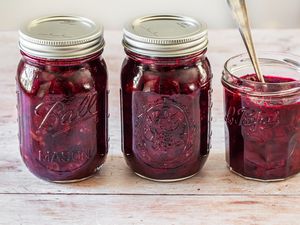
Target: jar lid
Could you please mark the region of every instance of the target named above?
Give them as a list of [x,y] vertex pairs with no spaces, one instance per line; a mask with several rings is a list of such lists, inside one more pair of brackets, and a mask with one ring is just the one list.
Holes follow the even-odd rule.
[[126,25],[123,31],[124,32],[123,41],[124,48],[132,52],[143,55],[157,57],[172,57],[188,55],[201,51],[207,48],[208,43],[207,32],[207,28],[206,24],[189,17],[174,15],[153,15],[136,19]]
[[58,59],[77,58],[82,57],[96,53],[102,50],[104,46],[103,31],[103,27],[86,18],[75,16],[52,16],[48,17],[39,18],[23,25],[19,31],[19,46],[22,51],[30,55],[43,58]]

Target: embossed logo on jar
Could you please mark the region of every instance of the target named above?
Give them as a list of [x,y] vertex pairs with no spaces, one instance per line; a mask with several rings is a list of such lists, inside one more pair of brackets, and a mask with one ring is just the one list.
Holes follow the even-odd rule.
[[88,148],[83,150],[83,148],[76,146],[77,147],[72,147],[67,149],[67,150],[59,152],[50,150],[48,151],[43,150],[39,150],[38,155],[38,160],[45,166],[50,170],[57,172],[62,172],[70,170],[70,166],[71,167],[73,171],[83,166],[89,159],[93,157],[96,151],[95,149],[90,149]]
[[224,118],[228,125],[237,125],[245,127],[248,127],[252,132],[256,131],[259,127],[262,129],[272,128],[275,127],[279,124],[279,111],[266,111],[254,109],[247,108],[245,107],[237,109],[233,106],[230,106],[227,111],[225,118]]
[[47,132],[51,132],[53,137],[54,137],[65,131],[70,129],[74,126],[79,122],[83,121],[95,116],[97,113],[96,104],[97,98],[97,94],[93,93],[82,96],[72,97],[60,99],[53,99],[44,101],[37,105],[35,109],[34,113],[39,119],[38,130],[43,129],[47,129]]
[[191,148],[194,136],[196,132],[199,132],[199,127],[195,125],[195,121],[189,119],[188,113],[185,105],[168,98],[158,98],[154,103],[148,106],[144,105],[141,112],[136,119],[134,136],[135,140],[135,151],[136,155],[149,165],[155,168],[174,168],[183,164],[192,156],[193,152]]
[[94,129],[92,125],[97,121],[97,92],[91,92],[93,93],[78,94],[74,96],[68,97],[57,95],[48,96],[34,108],[33,121],[36,129],[31,129],[31,135],[35,143],[39,148],[37,160],[49,170],[62,172],[79,169],[92,158],[94,157],[97,151],[94,142],[90,142],[89,137],[91,136]]
[[[146,139],[152,142],[152,147],[157,150],[167,151],[175,146],[182,147],[180,148],[185,148],[187,139],[188,131],[188,126],[189,128],[187,117],[182,109],[175,105],[167,105],[159,104],[155,106],[148,109],[144,116],[144,134]],[[174,136],[175,133],[180,133],[181,138],[179,139]]]

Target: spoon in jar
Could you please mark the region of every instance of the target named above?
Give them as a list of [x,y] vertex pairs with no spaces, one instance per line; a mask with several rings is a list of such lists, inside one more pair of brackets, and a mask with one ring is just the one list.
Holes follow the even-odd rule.
[[245,0],[227,0],[227,2],[233,14],[237,24],[238,24],[239,30],[248,53],[254,69],[258,79],[260,82],[265,83],[264,77],[261,72],[255,50],[252,38],[249,22]]

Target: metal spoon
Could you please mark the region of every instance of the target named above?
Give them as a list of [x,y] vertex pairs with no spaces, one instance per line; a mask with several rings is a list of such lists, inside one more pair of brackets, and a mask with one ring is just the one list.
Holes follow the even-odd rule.
[[227,0],[227,2],[231,10],[238,25],[241,36],[245,45],[250,58],[255,71],[257,75],[259,81],[265,83],[265,81],[260,69],[253,42],[250,28],[246,5],[245,0]]

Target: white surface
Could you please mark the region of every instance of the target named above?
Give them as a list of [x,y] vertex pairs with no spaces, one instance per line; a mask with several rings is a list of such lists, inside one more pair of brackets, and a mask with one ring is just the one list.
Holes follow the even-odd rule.
[[[229,10],[226,4],[226,0],[191,0],[187,1],[173,0],[108,0],[87,0],[83,1],[75,0],[53,0],[49,1],[43,0],[0,0],[0,30],[8,30],[17,29],[23,21],[41,16],[52,14],[73,14],[85,16],[103,23],[106,29],[119,29],[123,27],[124,22],[136,17],[147,14],[160,13],[174,13],[187,15],[207,21],[209,28],[226,28],[234,26]],[[253,27],[260,28],[300,28],[300,0],[248,0],[249,12],[252,21]]]

